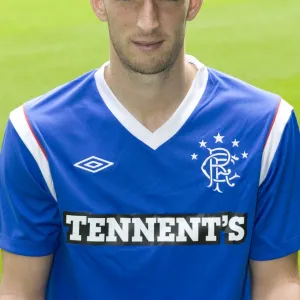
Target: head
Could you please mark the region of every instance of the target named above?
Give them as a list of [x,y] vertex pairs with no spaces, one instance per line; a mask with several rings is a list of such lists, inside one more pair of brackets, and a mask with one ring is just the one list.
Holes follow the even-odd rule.
[[198,13],[202,5],[202,0],[90,0],[93,9],[98,18],[102,21],[108,23],[111,46],[111,57],[114,56],[120,60],[124,67],[132,71],[142,74],[157,74],[168,70],[173,66],[180,54],[184,54],[184,42],[185,38],[186,22],[194,19]]

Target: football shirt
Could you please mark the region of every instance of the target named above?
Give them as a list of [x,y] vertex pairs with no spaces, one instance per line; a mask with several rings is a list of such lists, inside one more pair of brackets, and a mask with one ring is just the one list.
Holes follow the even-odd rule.
[[205,66],[194,57],[187,55],[186,59],[199,69],[186,97],[168,121],[153,133],[132,116],[112,93],[104,78],[104,71],[109,63],[24,104],[11,112],[4,137],[1,159],[1,198],[0,247],[10,252],[26,256],[44,256],[54,253],[54,258],[47,290],[46,300],[102,299],[117,300],[184,300],[188,299],[231,300],[251,300],[248,260],[273,260],[300,250],[300,197],[298,188],[300,164],[299,129],[293,108],[277,95],[256,88],[242,81]]

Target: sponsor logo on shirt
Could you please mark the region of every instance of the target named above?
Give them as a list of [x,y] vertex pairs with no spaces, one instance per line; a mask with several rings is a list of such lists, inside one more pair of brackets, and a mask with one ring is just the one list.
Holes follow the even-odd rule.
[[215,214],[184,214],[134,215],[95,215],[83,213],[76,213],[64,212],[64,225],[68,228],[67,233],[67,243],[102,245],[172,245],[215,244],[217,245],[221,243],[221,236],[223,233],[223,242],[226,244],[239,244],[244,242],[247,232],[247,214],[235,213],[230,212]]

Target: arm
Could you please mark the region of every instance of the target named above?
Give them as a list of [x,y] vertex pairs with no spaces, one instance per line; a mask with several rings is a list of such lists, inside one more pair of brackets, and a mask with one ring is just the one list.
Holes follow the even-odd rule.
[[300,282],[297,263],[297,253],[294,253],[285,257],[268,261],[250,261],[250,266],[252,278],[252,290],[253,300],[300,300]]
[[250,258],[250,268],[252,275],[252,292],[254,300],[300,300],[300,286],[297,265],[297,252],[300,248],[300,224],[299,220],[300,208],[300,192],[299,188],[300,170],[300,148],[299,129],[296,117],[290,106],[282,102],[275,120],[263,153],[262,163],[261,182],[258,190],[256,212],[251,245]]
[[0,287],[0,300],[45,300],[45,292],[52,261],[52,255],[41,257],[29,257],[17,255],[4,251],[2,251],[3,263],[3,268],[2,281]]
[[32,144],[27,147],[26,140],[30,133],[28,130],[23,134],[22,130],[25,126],[15,128],[14,122],[9,121],[5,132],[0,159],[0,245],[3,255],[3,277],[0,286],[0,300],[40,300],[45,299],[46,287],[48,283],[49,271],[52,264],[52,256],[55,252],[59,244],[59,237],[61,229],[61,222],[57,203],[49,190],[39,164],[39,156],[32,155],[38,153],[38,145]]

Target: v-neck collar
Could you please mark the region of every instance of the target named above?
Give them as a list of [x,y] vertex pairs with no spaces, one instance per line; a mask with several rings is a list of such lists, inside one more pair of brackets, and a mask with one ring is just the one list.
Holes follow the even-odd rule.
[[170,118],[160,127],[154,132],[152,132],[141,123],[123,106],[113,93],[105,80],[104,73],[105,68],[109,65],[109,61],[102,65],[100,69],[95,72],[95,79],[98,90],[102,99],[110,111],[121,124],[135,137],[154,150],[158,149],[162,145],[169,140],[179,131],[189,118],[204,94],[208,80],[208,71],[206,66],[205,66],[191,55],[186,55],[187,62],[194,64],[198,69],[196,77],[194,79],[190,89],[182,102]]

